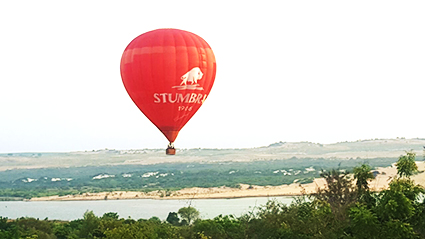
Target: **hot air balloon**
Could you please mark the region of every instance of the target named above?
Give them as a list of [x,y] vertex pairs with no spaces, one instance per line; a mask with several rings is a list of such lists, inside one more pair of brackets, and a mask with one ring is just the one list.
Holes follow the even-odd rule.
[[140,35],[130,42],[123,53],[120,67],[122,80],[126,90],[133,101],[141,111],[164,135],[168,139],[169,143],[166,154],[175,154],[174,143],[179,132],[198,110],[207,98],[213,85],[216,73],[216,62],[212,49],[204,39],[190,32],[176,29],[157,29]]

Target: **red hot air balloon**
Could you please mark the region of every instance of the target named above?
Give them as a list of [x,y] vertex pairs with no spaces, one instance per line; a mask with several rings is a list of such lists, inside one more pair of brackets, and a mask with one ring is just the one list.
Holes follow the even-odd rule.
[[163,133],[170,143],[166,154],[175,154],[173,144],[179,132],[192,117],[205,101],[213,85],[216,73],[216,64],[215,57],[211,48],[206,41],[191,32],[175,29],[158,29],[143,34],[135,38],[126,48],[121,59],[121,76],[125,87],[132,100],[151,122]]

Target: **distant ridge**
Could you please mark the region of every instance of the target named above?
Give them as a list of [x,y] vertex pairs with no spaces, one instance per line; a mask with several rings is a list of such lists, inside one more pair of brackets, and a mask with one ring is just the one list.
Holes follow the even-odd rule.
[[108,149],[62,153],[12,153],[0,154],[0,171],[9,169],[24,168],[65,167],[94,166],[105,165],[143,164],[174,163],[179,162],[203,162],[212,163],[233,161],[237,162],[261,160],[278,160],[294,158],[312,158],[339,159],[346,160],[358,158],[370,159],[375,158],[396,158],[408,151],[412,150],[417,155],[417,159],[424,160],[424,154],[425,138],[419,138],[407,139],[403,138],[398,138],[394,139],[381,139],[359,140],[351,142],[341,142],[330,144],[324,144],[308,142],[277,142],[266,146],[254,148],[224,149],[199,148],[193,149],[177,149],[177,153],[174,157],[165,155],[165,149],[140,149],[122,150]]
[[425,142],[425,138],[417,138],[407,139],[403,137],[399,138],[391,139],[392,138],[387,139],[385,138],[381,139],[375,138],[377,139],[368,139],[352,141],[344,141],[333,143],[326,144],[309,142],[309,141],[289,142],[281,141],[274,143],[271,144],[265,147],[278,147],[287,144],[302,144],[317,145],[321,146],[326,145],[345,144],[358,143],[365,143],[370,142],[368,143],[374,142],[372,143],[381,142],[379,143],[385,142],[385,143],[389,142],[406,143],[410,143],[413,141],[421,142]]

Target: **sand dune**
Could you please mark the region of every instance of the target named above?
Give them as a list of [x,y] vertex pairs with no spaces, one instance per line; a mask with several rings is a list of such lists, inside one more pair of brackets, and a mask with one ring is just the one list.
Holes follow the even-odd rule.
[[[147,193],[130,191],[122,191],[95,193],[85,193],[80,195],[55,196],[34,198],[30,201],[57,201],[80,200],[110,200],[133,199],[203,199],[226,198],[257,197],[282,196],[292,196],[315,193],[318,188],[324,188],[326,185],[325,179],[315,179],[313,183],[305,184],[295,184],[276,186],[252,186],[241,184],[240,189],[225,187],[201,188],[189,188],[176,191],[155,191]],[[387,188],[392,179],[396,177],[397,169],[393,166],[374,170],[379,172],[375,179],[368,182],[372,191],[380,191]],[[425,162],[417,162],[420,173],[412,177],[415,182],[425,187]]]

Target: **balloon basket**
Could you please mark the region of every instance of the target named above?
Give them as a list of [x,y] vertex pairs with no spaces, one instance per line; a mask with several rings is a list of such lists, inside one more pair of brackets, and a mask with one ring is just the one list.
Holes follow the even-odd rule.
[[166,154],[169,155],[175,155],[176,151],[176,149],[174,148],[168,147],[166,150]]

